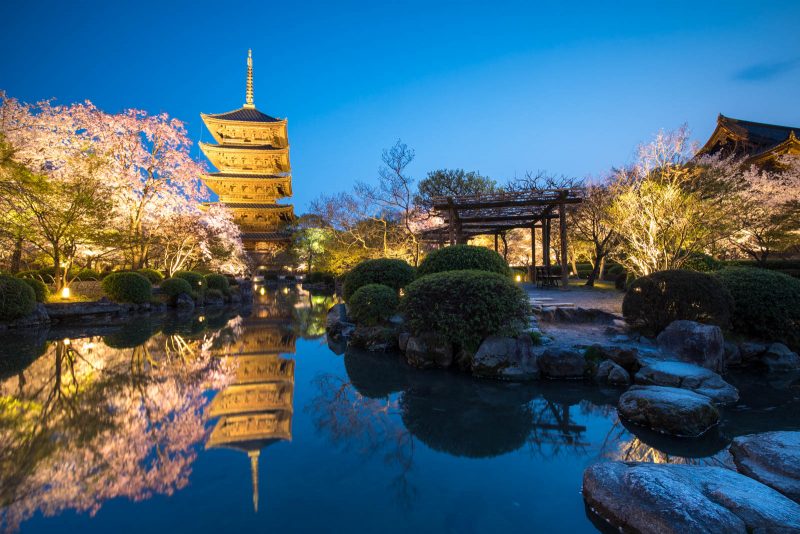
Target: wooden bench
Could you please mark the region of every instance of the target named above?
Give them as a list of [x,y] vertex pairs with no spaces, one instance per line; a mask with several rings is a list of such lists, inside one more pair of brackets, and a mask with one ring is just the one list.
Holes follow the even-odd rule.
[[541,288],[548,287],[558,287],[560,283],[561,279],[560,275],[553,274],[549,268],[545,266],[536,266],[535,269],[536,280],[537,286]]

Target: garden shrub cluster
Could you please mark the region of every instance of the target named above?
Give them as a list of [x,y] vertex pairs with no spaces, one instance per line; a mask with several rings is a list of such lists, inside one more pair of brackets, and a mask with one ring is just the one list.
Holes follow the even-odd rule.
[[395,314],[399,305],[399,298],[395,289],[382,284],[368,284],[361,287],[353,293],[348,305],[349,315],[359,324],[373,326],[385,321]]
[[112,300],[118,302],[126,302],[138,304],[149,302],[151,298],[152,286],[149,280],[140,274],[131,272],[117,272],[109,275],[104,278],[102,282],[102,288],[106,295]]
[[169,278],[161,281],[160,288],[162,293],[166,295],[170,301],[174,303],[175,299],[182,294],[186,294],[190,296],[193,296],[192,288],[187,280],[180,278]]
[[415,269],[403,260],[397,259],[382,258],[378,259],[367,260],[358,264],[344,278],[343,296],[345,301],[349,302],[354,293],[360,288],[369,284],[382,284],[390,287],[398,292],[415,279]]
[[336,282],[333,274],[325,272],[310,272],[305,278],[304,282],[311,284],[324,284],[332,286]]
[[429,253],[420,264],[417,273],[419,277],[447,271],[466,270],[478,270],[498,273],[506,276],[510,274],[509,267],[501,255],[494,251],[484,247],[465,245],[455,245],[438,249]]
[[36,295],[33,288],[23,280],[9,275],[0,275],[0,320],[13,320],[26,316],[34,311],[36,304]]
[[201,273],[193,271],[179,271],[173,274],[173,278],[179,278],[185,280],[190,284],[193,293],[204,293],[206,286],[206,277]]
[[49,295],[50,291],[47,285],[39,279],[35,278],[24,278],[23,281],[33,289],[35,296],[36,301],[41,303],[46,302]]
[[139,275],[140,274],[149,280],[151,284],[156,285],[160,283],[164,278],[164,276],[161,272],[154,269],[147,268],[143,268],[136,271]]
[[207,286],[209,290],[213,289],[219,291],[223,295],[228,295],[230,292],[230,284],[228,278],[223,275],[217,274],[209,274],[205,276],[205,281]]
[[223,299],[224,295],[222,291],[218,289],[214,288],[210,289],[209,288],[205,296],[209,299]]
[[436,332],[450,341],[470,350],[476,350],[483,339],[491,335],[501,335],[514,336],[519,334],[527,327],[530,307],[527,293],[512,282],[508,276],[491,272],[471,270],[456,270],[423,276],[407,286],[401,308],[413,333]]
[[647,335],[655,336],[675,320],[688,320],[717,325],[724,328],[729,325],[734,302],[730,293],[717,278],[709,274],[684,270],[666,270],[636,279],[630,286],[624,298],[622,310],[626,321],[639,328]]
[[722,263],[711,256],[700,252],[696,252],[691,254],[684,262],[681,269],[699,272],[711,272],[719,270],[723,267]]
[[745,267],[726,267],[714,275],[730,293],[735,303],[732,320],[734,330],[744,334],[750,335],[770,341],[780,341],[795,349],[800,349],[800,281],[782,273],[764,269]]

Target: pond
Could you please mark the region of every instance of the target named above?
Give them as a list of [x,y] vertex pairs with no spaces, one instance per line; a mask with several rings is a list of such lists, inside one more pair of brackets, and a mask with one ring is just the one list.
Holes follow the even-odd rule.
[[627,428],[615,416],[619,390],[576,382],[542,381],[526,385],[477,380],[450,372],[420,371],[408,367],[398,355],[332,351],[324,337],[325,314],[333,300],[292,288],[258,290],[251,310],[221,309],[200,315],[139,318],[123,326],[6,334],[0,341],[0,531],[171,532],[265,531],[440,532],[595,531],[580,494],[582,470],[595,461],[611,459],[728,464],[724,447],[735,435],[779,429],[800,429],[800,391],[790,377],[727,377],[741,390],[741,402],[725,410],[719,431],[699,441],[671,441]]

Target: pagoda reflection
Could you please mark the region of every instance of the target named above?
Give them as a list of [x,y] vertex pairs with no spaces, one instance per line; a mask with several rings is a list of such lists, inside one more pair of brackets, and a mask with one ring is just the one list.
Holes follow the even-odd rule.
[[292,309],[290,300],[277,291],[257,292],[252,314],[241,322],[241,334],[216,352],[220,357],[234,364],[235,375],[231,384],[215,395],[209,407],[209,416],[218,418],[205,448],[228,448],[245,452],[250,460],[254,511],[258,511],[259,495],[259,459],[262,451],[272,444],[292,439],[291,422],[292,424],[295,361],[285,355],[294,354],[296,337],[290,327]]

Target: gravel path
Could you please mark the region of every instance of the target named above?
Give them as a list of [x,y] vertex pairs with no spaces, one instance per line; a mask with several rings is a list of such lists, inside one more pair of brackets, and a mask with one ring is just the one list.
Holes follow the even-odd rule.
[[524,287],[532,298],[549,298],[554,303],[571,303],[578,307],[598,309],[615,314],[621,315],[622,311],[622,302],[624,294],[622,292],[613,290],[604,290],[570,286],[566,289],[555,288],[547,289],[539,289],[531,284],[524,284]]

